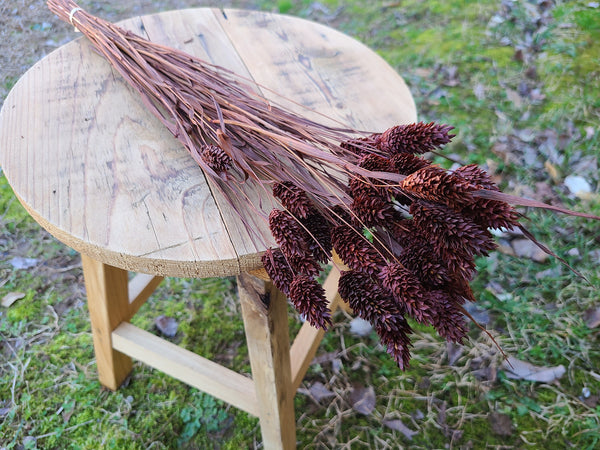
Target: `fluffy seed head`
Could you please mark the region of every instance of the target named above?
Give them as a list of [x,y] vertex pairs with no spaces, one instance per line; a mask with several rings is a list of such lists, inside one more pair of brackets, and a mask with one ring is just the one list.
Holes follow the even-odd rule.
[[412,331],[408,323],[404,317],[400,315],[395,315],[384,322],[382,321],[375,324],[375,330],[379,337],[382,344],[385,346],[388,353],[395,361],[401,370],[408,369],[411,356],[410,351],[411,344],[409,336]]
[[374,281],[372,277],[365,273],[352,270],[342,272],[338,285],[338,290],[341,297],[347,302],[354,312],[364,319],[374,324],[380,321],[385,321],[390,317],[401,314],[401,310],[396,302],[390,296],[385,294],[381,287]]
[[303,238],[303,230],[301,226],[293,216],[289,212],[275,209],[269,214],[269,224],[270,230],[277,243],[280,247],[285,256],[297,255],[302,256],[306,255],[306,244]]

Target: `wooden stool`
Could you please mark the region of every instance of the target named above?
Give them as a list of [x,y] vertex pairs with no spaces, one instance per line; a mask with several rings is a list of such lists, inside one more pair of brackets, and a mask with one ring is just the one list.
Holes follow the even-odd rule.
[[[158,120],[150,115],[139,98],[83,38],[58,49],[31,68],[12,89],[0,114],[0,162],[17,196],[35,220],[60,240],[81,253],[100,383],[115,391],[132,370],[131,356],[218,398],[259,417],[265,448],[295,448],[294,396],[324,334],[305,323],[290,348],[288,335],[286,298],[267,280],[250,274],[260,274],[260,256],[268,246],[274,245],[267,227],[247,205],[238,205],[252,229],[252,236],[220,194],[213,190],[194,161]],[[353,39],[327,27],[296,18],[237,10],[193,9],[132,18],[121,25],[156,42],[178,48],[243,75],[315,111],[308,115],[325,122],[319,112],[358,129],[379,131],[396,124],[416,121],[415,104],[402,79],[377,55]],[[251,379],[180,348],[127,323],[165,276],[198,278],[236,275],[252,371]],[[335,309],[338,272],[334,270],[325,283],[327,296]],[[128,270],[141,273],[128,282]],[[265,208],[272,205],[269,198],[264,200]],[[286,107],[298,109],[292,101]],[[256,199],[259,193],[249,192]]]

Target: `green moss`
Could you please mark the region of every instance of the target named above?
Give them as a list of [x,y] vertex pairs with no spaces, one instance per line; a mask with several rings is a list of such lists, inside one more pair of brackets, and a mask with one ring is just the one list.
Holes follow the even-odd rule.
[[34,222],[15,197],[11,188],[4,174],[0,171],[0,216],[2,217],[4,224],[9,232],[14,232],[18,226],[32,225]]
[[9,323],[14,324],[27,321],[32,317],[40,316],[43,305],[43,303],[39,301],[36,291],[29,290],[25,293],[25,297],[14,303],[6,312],[6,317]]

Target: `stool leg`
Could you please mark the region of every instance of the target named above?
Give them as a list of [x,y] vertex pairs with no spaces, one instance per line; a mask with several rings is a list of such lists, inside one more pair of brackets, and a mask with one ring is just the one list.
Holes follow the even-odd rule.
[[122,383],[132,370],[132,363],[131,358],[113,349],[112,344],[111,333],[120,323],[129,319],[128,274],[125,270],[104,264],[82,254],[82,262],[92,329],[92,333],[100,384],[112,390],[116,390]]
[[292,386],[290,359],[290,348],[288,326],[287,303],[285,296],[274,287],[271,282],[264,281],[247,274],[238,276],[238,287],[253,378],[259,404],[261,429],[264,449],[296,449],[296,428],[294,408],[295,391]]

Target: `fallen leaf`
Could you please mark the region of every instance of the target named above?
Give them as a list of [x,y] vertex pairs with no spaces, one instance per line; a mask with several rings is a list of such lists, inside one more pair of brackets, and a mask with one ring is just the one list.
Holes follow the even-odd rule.
[[497,369],[493,366],[488,366],[472,371],[471,373],[475,378],[481,381],[487,381],[494,382],[497,378]]
[[26,269],[31,268],[37,265],[38,264],[38,260],[34,258],[14,257],[10,260],[10,264],[16,269]]
[[576,175],[569,175],[564,179],[564,184],[568,189],[571,193],[578,197],[584,197],[588,194],[592,192],[592,188],[588,181],[584,178],[580,176]]
[[473,87],[473,92],[475,96],[478,100],[482,100],[485,99],[485,87],[483,84],[479,83]]
[[69,410],[63,410],[62,413],[63,422],[67,424],[75,411],[75,402]]
[[446,342],[446,349],[448,356],[448,365],[453,366],[463,354],[464,350],[463,346],[455,344],[451,342]]
[[595,134],[595,130],[594,127],[588,126],[584,128],[584,130],[586,134],[585,139],[588,140],[592,139],[593,138]]
[[[486,325],[490,323],[490,318],[488,310],[480,306],[475,303],[468,303],[463,306],[465,309],[476,322],[481,325]],[[458,346],[462,349],[464,347]]]
[[312,396],[318,401],[322,400],[322,399],[331,397],[335,396],[335,393],[326,388],[324,384],[320,382],[315,382],[310,386],[309,391]]
[[335,374],[339,374],[343,366],[342,360],[339,358],[337,358],[331,361],[332,369]]
[[155,324],[159,331],[164,335],[168,337],[172,337],[176,335],[178,327],[178,322],[174,318],[167,316],[161,315],[155,319]]
[[506,88],[506,93],[507,99],[513,103],[516,108],[520,108],[522,105],[522,98],[518,93],[518,92],[512,89]]
[[525,72],[525,76],[530,79],[537,79],[538,75],[536,66],[531,66],[527,68]]
[[505,376],[510,379],[520,379],[530,381],[549,383],[555,381],[560,378],[565,374],[566,370],[563,365],[552,367],[536,366],[527,362],[519,360],[511,356],[501,364],[501,369],[505,372]]
[[388,427],[403,434],[408,440],[412,440],[412,437],[419,433],[410,429],[405,425],[404,425],[402,421],[398,419],[391,420],[387,420],[383,419],[383,424]]
[[523,62],[524,60],[524,53],[522,49],[516,49],[514,54],[513,55],[513,59],[518,62]]
[[499,252],[506,255],[510,256],[514,256],[516,255],[515,252],[511,246],[500,243],[496,249]]
[[444,401],[439,408],[438,415],[438,421],[437,419],[438,424],[442,426],[442,428],[448,428],[446,422],[446,402]]
[[433,72],[432,69],[424,68],[415,68],[413,72],[418,76],[423,78],[427,78],[431,76]]
[[548,160],[543,164],[546,170],[546,171],[554,182],[559,182],[561,178],[559,169],[552,163]]
[[584,320],[586,325],[590,328],[595,328],[599,326],[600,324],[600,307],[598,308],[591,308],[585,311],[584,316]]
[[511,436],[513,433],[512,424],[512,420],[508,415],[496,412],[491,412],[488,417],[493,433],[500,436]]
[[516,256],[521,257],[527,258],[540,263],[544,262],[550,257],[534,243],[528,239],[514,239],[511,244]]
[[590,395],[590,396],[584,399],[583,402],[585,405],[591,408],[596,408],[600,399],[600,396],[596,395]]
[[329,352],[320,354],[314,357],[312,361],[312,364],[323,364],[331,361],[339,357],[339,352],[335,351],[336,352]]
[[365,415],[371,414],[374,409],[376,404],[376,400],[374,388],[372,386],[366,387],[359,385],[355,385],[350,393],[350,401],[354,410],[359,413]]
[[419,409],[417,409],[417,410],[411,413],[411,417],[415,420],[422,420],[425,416],[423,412]]
[[16,301],[25,297],[25,294],[20,292],[9,292],[9,293],[5,295],[0,303],[3,307],[9,307]]
[[547,269],[537,273],[535,276],[536,280],[541,280],[545,278],[555,278],[559,277],[562,273],[562,267],[560,266],[555,266],[555,267]]

